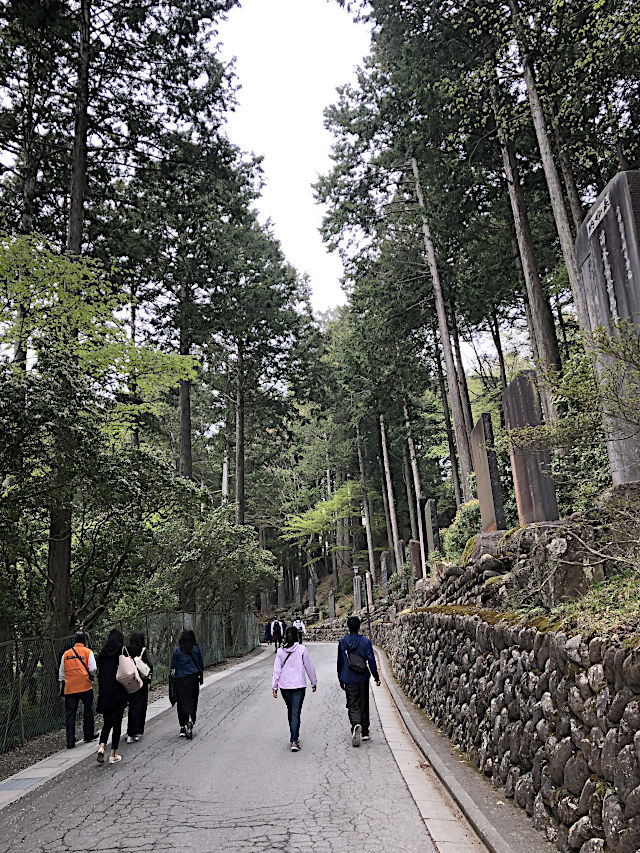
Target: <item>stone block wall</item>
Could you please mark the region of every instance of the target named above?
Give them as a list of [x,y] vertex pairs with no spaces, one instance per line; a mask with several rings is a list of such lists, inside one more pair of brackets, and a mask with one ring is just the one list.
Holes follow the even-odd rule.
[[640,849],[640,652],[595,637],[588,640],[501,622],[492,625],[477,616],[455,613],[453,608],[431,608],[400,616],[392,622],[378,622],[374,628],[374,640],[387,651],[399,684],[474,765],[530,815],[536,827],[563,852],[576,851],[580,853],[638,853]]

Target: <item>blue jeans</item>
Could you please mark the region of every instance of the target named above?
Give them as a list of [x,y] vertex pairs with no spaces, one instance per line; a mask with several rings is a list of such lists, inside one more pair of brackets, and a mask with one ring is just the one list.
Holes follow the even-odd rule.
[[301,710],[305,695],[306,688],[285,689],[281,687],[281,694],[287,706],[291,738],[291,742],[297,742],[299,738]]

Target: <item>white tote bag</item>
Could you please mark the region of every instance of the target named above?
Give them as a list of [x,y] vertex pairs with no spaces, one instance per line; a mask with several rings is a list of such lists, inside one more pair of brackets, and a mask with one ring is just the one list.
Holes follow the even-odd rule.
[[151,670],[148,664],[142,660],[146,647],[143,648],[139,656],[134,657],[134,662],[137,669],[142,679],[148,678]]
[[139,673],[133,658],[128,655],[126,648],[123,646],[122,652],[119,657],[119,661],[116,676],[116,681],[122,685],[128,693],[134,693],[142,687],[142,680]]

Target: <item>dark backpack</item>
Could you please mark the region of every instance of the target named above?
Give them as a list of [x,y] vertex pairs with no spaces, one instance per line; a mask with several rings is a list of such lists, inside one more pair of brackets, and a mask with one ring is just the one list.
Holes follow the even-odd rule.
[[347,657],[347,665],[349,670],[355,674],[362,675],[368,674],[369,670],[367,660],[357,653],[348,649],[345,643],[343,647]]

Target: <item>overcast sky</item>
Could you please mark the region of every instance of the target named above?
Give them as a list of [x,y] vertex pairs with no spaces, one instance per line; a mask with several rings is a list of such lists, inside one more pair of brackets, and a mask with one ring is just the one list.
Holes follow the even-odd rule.
[[314,308],[323,311],[345,301],[339,282],[343,270],[338,256],[327,254],[318,232],[323,210],[314,202],[311,184],[331,167],[330,152],[331,136],[323,127],[323,109],[336,100],[336,87],[353,79],[355,66],[360,64],[369,47],[369,29],[363,24],[356,24],[335,0],[242,0],[242,7],[231,10],[228,21],[220,26],[223,58],[236,57],[236,73],[241,86],[237,111],[229,117],[228,132],[231,139],[243,149],[263,155],[266,186],[259,207],[263,218],[270,218],[287,258],[299,271],[308,273],[312,282]]

